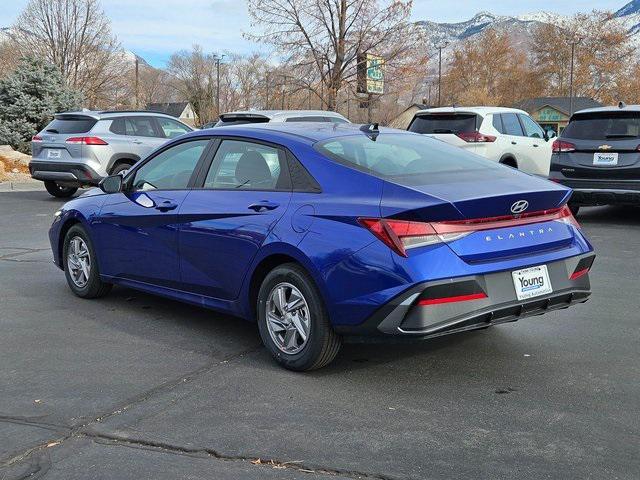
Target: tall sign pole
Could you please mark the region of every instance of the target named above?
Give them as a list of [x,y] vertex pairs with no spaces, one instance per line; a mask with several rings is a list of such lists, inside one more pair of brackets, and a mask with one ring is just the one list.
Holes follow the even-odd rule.
[[139,60],[136,54],[135,61],[135,109],[138,110],[139,108]]
[[569,92],[570,100],[570,106],[569,113],[570,117],[573,114],[574,102],[573,84],[574,70],[574,62],[575,48],[576,42],[574,39],[571,44],[571,51],[570,74],[570,94]]
[[437,47],[439,52],[438,69],[438,97],[437,99],[438,101],[437,104],[439,108],[441,105],[441,94],[442,72],[442,51],[448,44],[449,43],[445,43],[443,44],[442,44]]

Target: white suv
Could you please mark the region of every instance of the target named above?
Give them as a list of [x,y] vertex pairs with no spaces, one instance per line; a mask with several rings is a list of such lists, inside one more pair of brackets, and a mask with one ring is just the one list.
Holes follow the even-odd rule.
[[542,176],[548,176],[552,149],[551,137],[524,111],[516,109],[500,107],[443,107],[423,110],[416,113],[408,128],[409,131],[424,134],[470,151],[492,160],[517,168],[525,172]]

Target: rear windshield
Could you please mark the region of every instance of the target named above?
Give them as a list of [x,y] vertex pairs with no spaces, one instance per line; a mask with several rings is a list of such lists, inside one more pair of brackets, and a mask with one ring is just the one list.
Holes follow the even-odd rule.
[[269,117],[261,117],[239,116],[233,116],[229,117],[221,117],[214,127],[237,125],[259,123],[269,123]]
[[438,181],[438,175],[459,172],[471,173],[483,170],[500,168],[498,164],[440,141],[419,135],[401,134],[379,134],[375,140],[371,137],[363,135],[341,137],[320,142],[314,147],[321,153],[342,164],[368,173],[381,178],[389,179],[397,183],[408,185],[425,184]]
[[462,132],[472,132],[477,130],[476,122],[477,116],[474,114],[430,114],[424,115],[416,116],[409,127],[408,131],[424,134],[456,134]]
[[51,133],[68,134],[85,133],[91,130],[97,121],[90,117],[76,116],[78,117],[68,116],[64,116],[62,117],[58,117],[48,124],[44,131]]
[[604,113],[575,115],[562,133],[562,137],[574,139],[591,140],[597,140],[633,138],[638,138],[640,135],[640,112],[635,113],[627,112],[608,112]]

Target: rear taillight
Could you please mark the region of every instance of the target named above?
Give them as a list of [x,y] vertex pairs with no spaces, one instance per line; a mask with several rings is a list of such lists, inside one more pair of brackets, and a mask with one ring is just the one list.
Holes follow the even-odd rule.
[[473,132],[460,132],[455,134],[460,138],[466,142],[471,143],[490,143],[496,140],[495,136],[483,134],[479,132],[475,131]]
[[70,144],[95,145],[108,145],[108,143],[98,137],[88,136],[81,137],[71,137],[66,140],[65,143]]
[[575,151],[576,148],[575,145],[569,142],[564,141],[560,140],[555,140],[552,145],[552,152],[557,153],[564,152],[568,152]]
[[41,137],[38,135],[34,135],[31,141],[36,143],[41,142],[43,141],[42,137]]
[[407,257],[407,249],[442,243],[452,242],[478,231],[506,228],[549,221],[557,221],[580,228],[578,223],[573,216],[568,206],[564,207],[515,215],[511,215],[463,220],[435,222],[418,222],[377,218],[358,218],[359,223],[369,230],[395,252],[402,256]]

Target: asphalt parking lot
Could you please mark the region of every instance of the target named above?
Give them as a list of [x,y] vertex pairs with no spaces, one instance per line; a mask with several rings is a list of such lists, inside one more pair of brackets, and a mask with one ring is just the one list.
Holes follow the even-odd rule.
[[266,479],[364,478],[373,479],[570,479],[636,479],[640,477],[640,259],[640,209],[604,207],[584,209],[579,218],[598,255],[592,274],[593,295],[588,304],[488,329],[415,344],[347,344],[331,366],[309,374],[296,374],[277,367],[260,343],[254,324],[118,287],[105,299],[88,301],[73,297],[61,273],[52,263],[46,234],[54,212],[61,203],[42,191],[0,193],[0,479],[45,478],[50,479],[195,478]]

